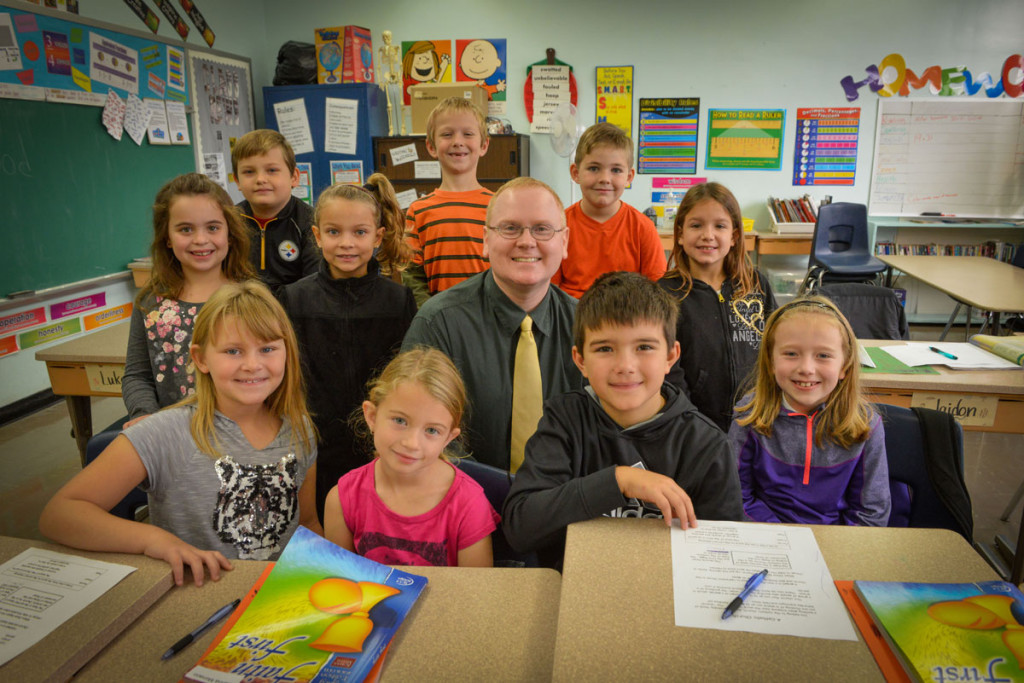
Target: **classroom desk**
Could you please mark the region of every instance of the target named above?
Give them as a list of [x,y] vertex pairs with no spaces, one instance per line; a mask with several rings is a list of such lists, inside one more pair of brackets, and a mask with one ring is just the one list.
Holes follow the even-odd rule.
[[[942,366],[933,366],[940,373],[933,375],[889,374],[885,373],[861,373],[860,378],[868,400],[905,407],[911,407],[915,394],[929,394],[938,396],[942,406],[948,408],[965,398],[996,399],[995,415],[982,420],[959,420],[965,430],[1020,434],[1024,433],[1024,370],[952,370]],[[866,347],[882,347],[904,345],[902,340],[858,340]],[[934,401],[929,401],[926,407],[935,408]],[[978,421],[988,424],[974,424]]]
[[945,293],[955,301],[956,305],[940,338],[944,339],[962,306],[967,306],[967,324],[965,330],[965,340],[969,334],[972,308],[990,312],[993,316],[993,334],[999,335],[1001,313],[1024,313],[1024,269],[988,257],[880,255],[876,257],[887,265],[887,286],[891,286],[893,270],[898,270],[909,276]]
[[[382,670],[381,681],[548,681],[553,659],[561,579],[556,571],[545,569],[485,569],[438,567],[402,568],[429,578],[428,586],[396,634]],[[198,589],[190,584],[172,590],[81,671],[74,683],[88,683],[117,680],[134,680],[155,683],[176,681],[196,663],[219,629],[211,629],[185,651],[167,661],[159,660],[164,651],[220,607],[245,594],[267,563],[235,560],[235,570],[224,574],[221,580]]]
[[[670,533],[661,520],[601,518],[574,524],[568,528],[553,676],[554,681],[801,680],[855,681],[884,680],[864,641],[842,641],[677,627],[674,620]],[[828,526],[811,526],[834,580],[866,580],[948,582],[995,580],[999,577],[960,536],[949,530]]]
[[[138,555],[88,552],[34,540],[0,537],[0,564],[31,547],[36,547],[70,555],[82,556],[106,562],[133,566],[137,569],[99,598],[30,648],[0,667],[0,680],[22,682],[47,680],[62,681],[67,680],[174,586],[170,568],[165,562]],[[127,677],[117,676],[107,680],[131,680]]]
[[760,268],[760,260],[762,255],[810,255],[813,235],[809,233],[804,234],[784,233],[769,233],[758,233],[756,246],[757,254],[755,265]]
[[58,395],[65,396],[72,424],[72,432],[78,447],[83,466],[85,462],[86,445],[92,435],[91,396],[121,396],[120,383],[102,387],[90,382],[90,374],[101,367],[109,374],[123,375],[129,328],[129,322],[110,325],[94,333],[76,338],[36,352],[35,359],[45,361],[53,392]]

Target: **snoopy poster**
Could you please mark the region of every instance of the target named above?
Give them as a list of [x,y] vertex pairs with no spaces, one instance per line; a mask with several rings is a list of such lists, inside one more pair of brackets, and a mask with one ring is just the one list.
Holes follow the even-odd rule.
[[411,105],[409,87],[423,83],[452,82],[451,57],[451,40],[418,40],[418,41],[402,41],[402,76],[404,105]]
[[505,39],[483,39],[463,40],[456,40],[456,82],[473,81],[488,92],[489,108],[488,115],[504,115],[506,105],[506,67],[507,63]]

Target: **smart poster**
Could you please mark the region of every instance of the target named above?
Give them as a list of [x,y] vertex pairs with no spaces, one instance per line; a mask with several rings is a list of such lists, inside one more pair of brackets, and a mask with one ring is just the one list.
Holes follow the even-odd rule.
[[611,66],[609,67],[596,67],[596,123],[607,122],[617,126],[627,133],[631,135],[632,125],[632,102],[633,66]]
[[640,113],[638,139],[638,172],[642,174],[696,174],[697,156],[697,138],[700,104],[700,98],[656,98],[639,100]]
[[[59,18],[4,7],[0,15],[0,92],[7,97],[104,106],[108,91],[114,91],[124,99],[130,94],[140,98],[175,99],[186,101],[184,90],[168,89],[168,45],[160,41],[90,26]],[[184,84],[184,73],[177,75]]]
[[506,71],[507,60],[505,39],[456,40],[456,82],[474,82],[488,94],[488,116],[503,116],[506,112],[506,86],[507,82]]
[[709,126],[707,138],[707,156],[704,168],[764,170],[781,170],[785,110],[755,110],[711,109],[709,113]]
[[425,83],[431,83],[452,82],[451,56],[452,48],[450,40],[417,40],[417,41],[402,41],[402,78],[404,103],[407,107],[411,104],[411,98],[408,90],[410,86]]
[[797,110],[796,135],[794,148],[793,185],[817,185],[850,186],[855,184],[860,112],[860,107],[843,108],[802,108]]

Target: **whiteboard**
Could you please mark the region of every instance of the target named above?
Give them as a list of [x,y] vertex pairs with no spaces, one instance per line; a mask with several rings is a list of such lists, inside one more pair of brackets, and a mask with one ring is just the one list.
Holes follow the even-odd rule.
[[1017,100],[975,100],[963,98],[925,99],[894,99],[879,101],[868,213],[878,216],[911,216],[929,212],[981,218],[1024,218],[1024,102]]

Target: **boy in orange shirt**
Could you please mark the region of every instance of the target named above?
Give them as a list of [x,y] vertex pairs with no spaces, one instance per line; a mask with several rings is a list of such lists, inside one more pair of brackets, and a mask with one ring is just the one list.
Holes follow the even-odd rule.
[[419,306],[432,295],[445,290],[473,275],[488,269],[489,264],[483,254],[483,241],[487,208],[493,192],[481,186],[477,179],[477,162],[487,151],[489,139],[483,115],[469,100],[451,96],[437,104],[427,119],[426,147],[429,153],[440,162],[442,182],[435,191],[414,201],[408,208],[406,216],[406,237],[414,253],[411,264],[403,273],[403,282],[412,289]]
[[576,149],[575,161],[570,168],[571,177],[580,187],[583,198],[565,211],[572,238],[568,247],[568,255],[551,282],[578,299],[600,275],[612,271],[638,272],[655,282],[665,274],[666,258],[657,230],[649,218],[620,199],[623,192],[634,176],[632,142],[629,136],[613,124],[600,123],[588,128],[581,137]]

